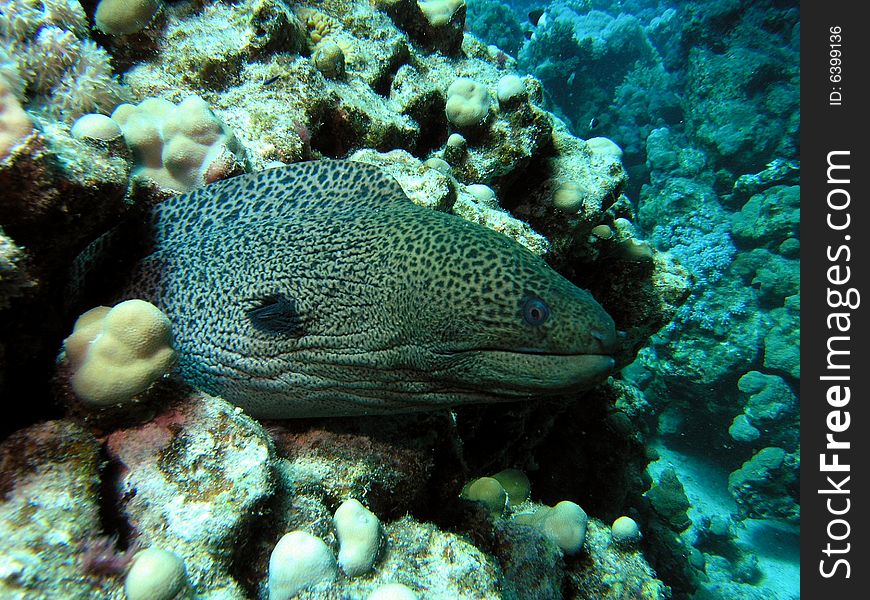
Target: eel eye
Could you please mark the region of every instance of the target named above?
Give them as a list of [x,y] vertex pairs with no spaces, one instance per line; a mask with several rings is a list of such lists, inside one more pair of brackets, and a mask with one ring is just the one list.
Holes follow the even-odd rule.
[[525,299],[522,309],[524,319],[529,324],[535,326],[540,326],[547,320],[550,314],[550,309],[544,301],[536,297]]
[[298,309],[297,304],[294,299],[279,293],[262,297],[255,300],[256,304],[251,308],[246,310],[246,315],[255,329],[270,334],[278,334],[296,338],[301,337],[304,333],[303,321]]

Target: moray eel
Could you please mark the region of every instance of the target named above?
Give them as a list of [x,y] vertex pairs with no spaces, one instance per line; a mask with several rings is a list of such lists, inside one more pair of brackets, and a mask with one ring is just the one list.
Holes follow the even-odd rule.
[[148,299],[165,311],[174,324],[180,374],[192,386],[238,405],[255,417],[272,418],[409,412],[462,404],[526,399],[587,389],[602,381],[612,369],[616,335],[613,320],[591,296],[549,268],[544,261],[505,236],[454,216],[417,206],[408,199],[396,181],[374,166],[347,161],[316,161],[275,168],[222,181],[157,204],[152,213],[153,252],[138,263],[123,297]]

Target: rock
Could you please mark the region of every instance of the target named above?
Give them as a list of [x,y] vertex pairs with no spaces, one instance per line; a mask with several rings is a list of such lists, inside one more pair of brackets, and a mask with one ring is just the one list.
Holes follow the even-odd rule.
[[108,436],[106,446],[110,459],[117,464],[121,474],[116,484],[120,512],[138,534],[137,538],[142,545],[157,545],[183,558],[192,585],[201,592],[223,589],[239,598],[245,596],[239,584],[229,572],[229,561],[274,490],[272,447],[264,428],[236,408],[220,399],[194,395],[145,424],[115,431]]
[[96,439],[80,426],[68,421],[49,421],[14,433],[0,445],[0,569],[0,596],[11,600],[32,598],[63,599],[98,597],[110,598],[120,590],[121,581],[100,577],[101,573],[86,570],[87,542],[95,541],[103,532],[100,503],[100,446]]

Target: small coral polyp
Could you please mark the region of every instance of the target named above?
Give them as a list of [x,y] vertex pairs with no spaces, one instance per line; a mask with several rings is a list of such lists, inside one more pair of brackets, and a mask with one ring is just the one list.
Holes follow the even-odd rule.
[[114,35],[130,34],[140,31],[150,23],[160,9],[162,4],[161,0],[101,0],[97,6],[94,18],[97,26],[101,31]]
[[448,121],[457,128],[470,128],[481,125],[488,117],[491,103],[487,87],[480,83],[468,78],[457,78],[449,87],[447,91],[446,114]]

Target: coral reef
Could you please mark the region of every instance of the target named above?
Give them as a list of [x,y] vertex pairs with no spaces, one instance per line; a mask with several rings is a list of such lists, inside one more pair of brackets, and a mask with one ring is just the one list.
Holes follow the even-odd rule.
[[[557,543],[565,532],[576,536],[573,514],[563,529],[560,506],[579,511],[569,502],[543,512],[547,526],[541,531],[508,518],[493,523],[464,507],[451,484],[457,472],[434,467],[429,447],[456,448],[456,433],[443,414],[413,417],[322,421],[323,430],[308,422],[272,423],[268,431],[220,399],[192,395],[165,407],[142,424],[114,430],[104,437],[107,465],[100,467],[98,440],[70,421],[56,421],[21,431],[0,446],[6,495],[0,506],[0,526],[6,531],[0,552],[11,559],[0,578],[9,598],[40,592],[48,597],[83,598],[94,592],[107,599],[123,598],[124,582],[119,573],[83,574],[78,567],[86,549],[63,543],[67,539],[97,539],[108,524],[99,517],[111,506],[111,526],[123,533],[125,546],[149,547],[135,554],[126,587],[145,585],[136,566],[146,559],[155,564],[152,592],[188,585],[197,596],[232,598],[313,598],[366,597],[387,585],[398,583],[433,598],[555,598],[564,584],[574,597],[619,598],[628,593],[651,599],[666,598],[666,587],[656,579],[638,551],[617,546],[610,541],[610,528],[595,519],[583,520],[585,544],[575,559],[564,559]],[[360,496],[383,520],[381,548],[373,570],[348,577],[337,568],[348,541],[346,526],[344,510],[361,502],[338,502],[338,498]],[[41,578],[31,576],[32,548],[54,543],[52,564],[43,565]],[[472,533],[468,536],[411,516],[408,511],[435,514]],[[56,576],[65,578],[60,590],[45,588]],[[408,436],[426,423],[425,436]],[[455,463],[459,457],[442,456],[437,462]]]
[[743,516],[766,517],[773,517],[797,523],[800,517],[800,508],[798,502],[798,481],[796,464],[799,464],[799,454],[789,454],[780,447],[767,447],[758,452],[739,469],[731,473],[728,482],[729,489],[736,500]]
[[103,534],[99,506],[100,484],[100,445],[88,431],[69,421],[50,421],[15,433],[3,442],[0,448],[0,466],[3,494],[0,506],[0,552],[4,567],[0,573],[0,594],[5,598],[22,598],[50,594],[57,598],[84,598],[90,596],[110,597],[110,589],[115,586],[120,592],[121,582],[104,579],[83,571],[79,563],[80,543]]
[[[0,587],[9,597],[122,598],[124,570],[139,548],[159,547],[182,560],[192,595],[217,598],[277,597],[297,583],[293,574],[270,577],[269,559],[286,532],[315,537],[340,567],[299,598],[379,597],[389,594],[439,598],[644,598],[685,597],[699,584],[707,591],[758,581],[761,567],[738,550],[730,532],[741,519],[799,519],[795,482],[800,457],[796,429],[799,331],[796,12],[783,3],[767,7],[739,1],[644,7],[637,2],[556,2],[529,22],[490,0],[448,0],[165,2],[121,3],[134,13],[108,17],[114,3],[65,0],[0,0],[0,228],[0,315],[9,326],[0,342],[0,385],[4,396],[33,398],[31,416],[11,428],[54,419],[16,433],[3,444],[4,478]],[[414,203],[489,227],[525,245],[595,297],[615,320],[622,340],[616,376],[583,396],[399,418],[258,424],[220,399],[200,396],[174,381],[161,380],[129,414],[87,415],[67,407],[66,367],[55,365],[56,353],[86,295],[103,293],[88,281],[68,287],[74,257],[90,244],[115,243],[105,232],[143,218],[165,196],[240,173],[317,158],[347,158],[376,165],[394,177]],[[656,457],[644,447],[656,433],[672,443],[701,442],[716,449],[738,511],[730,527],[697,517],[683,472],[652,477],[645,466]],[[350,560],[339,506],[358,499],[357,519],[379,523],[379,538]],[[483,494],[484,507],[461,500],[462,485],[483,474],[494,474]],[[553,510],[568,501],[572,539],[562,544],[552,530]],[[524,505],[538,508],[536,527],[509,518]],[[607,525],[629,515],[644,535]],[[139,252],[137,238],[112,257]]]
[[[714,468],[748,476],[746,493],[737,492],[741,518],[762,515],[793,520],[791,481],[799,465],[798,441],[787,434],[799,423],[794,395],[800,375],[798,188],[798,44],[800,32],[797,3],[725,1],[669,3],[623,2],[553,2],[528,19],[525,43],[516,31],[492,27],[477,15],[498,9],[498,1],[474,0],[468,9],[472,31],[487,41],[518,46],[519,66],[544,81],[550,107],[580,136],[604,135],[625,151],[622,161],[631,177],[620,189],[637,212],[638,235],[673,256],[693,279],[692,295],[623,376],[639,385],[657,418],[658,434],[680,451],[706,457]],[[660,543],[646,535],[644,543],[664,549],[649,554],[680,596],[698,586],[710,597],[790,595],[772,585],[764,593],[747,585],[722,556],[710,557],[706,576],[696,577],[665,555],[687,554],[687,542],[672,539],[666,530]],[[781,447],[788,457],[769,470],[770,483],[762,483],[765,463],[747,462],[765,447]],[[524,19],[521,10],[535,8],[528,3],[510,3],[508,21]],[[598,240],[612,239],[615,222],[593,227]],[[553,197],[571,207],[578,200],[575,186]],[[783,507],[765,512],[765,506],[777,505],[783,497]],[[550,230],[525,217],[538,231]]]
[[502,2],[491,0],[468,0],[466,21],[468,28],[504,53],[506,61],[509,57],[516,57],[522,47],[524,32],[523,26],[516,17],[511,6]]
[[4,0],[0,14],[0,39],[5,50],[0,55],[0,63],[5,59],[12,64],[5,71],[20,100],[37,115],[50,119],[58,119],[68,122],[87,112],[108,111],[124,96],[124,91],[113,76],[108,53],[88,37],[88,21],[82,5],[76,0]]

